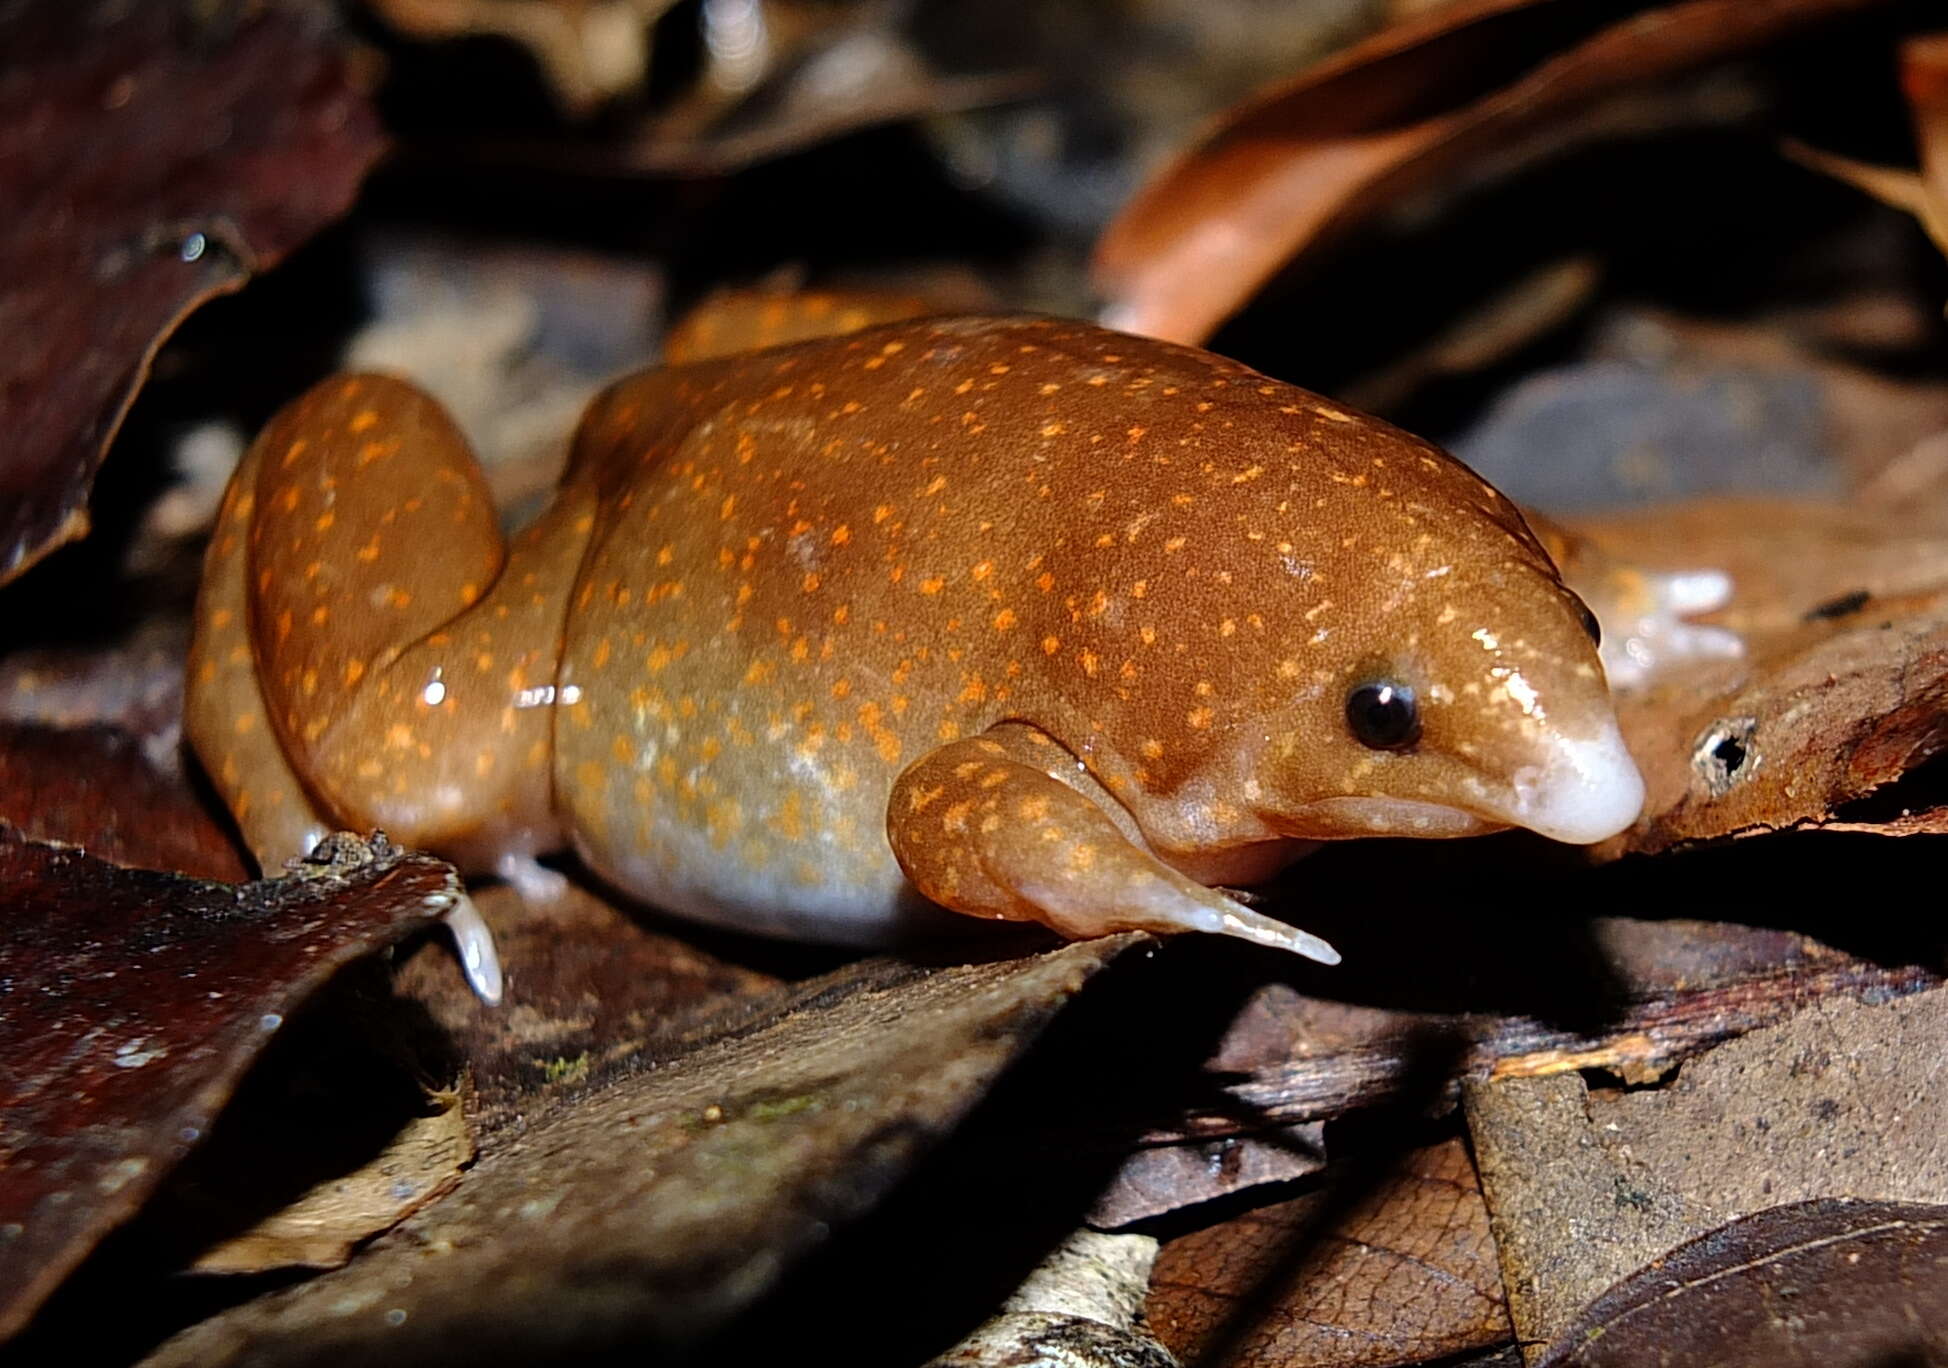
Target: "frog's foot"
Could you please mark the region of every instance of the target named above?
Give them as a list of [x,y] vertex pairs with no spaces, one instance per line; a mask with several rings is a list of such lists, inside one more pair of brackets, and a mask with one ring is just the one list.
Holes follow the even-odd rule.
[[1603,576],[1601,585],[1584,594],[1603,627],[1600,655],[1612,690],[1626,691],[1644,686],[1663,670],[1694,661],[1737,659],[1745,652],[1742,638],[1730,629],[1687,621],[1690,617],[1722,608],[1732,597],[1731,577],[1717,570],[1650,572],[1613,568]]
[[519,895],[523,902],[531,906],[553,902],[562,897],[570,883],[565,875],[538,862],[530,855],[516,851],[507,851],[495,863],[495,874]]
[[1074,940],[1133,930],[1164,934],[1199,931],[1242,938],[1332,964],[1341,957],[1322,939],[1261,914],[1176,872],[1134,843],[1095,802],[1050,774],[1048,754],[999,734],[951,742],[929,753],[899,776],[889,802],[888,838],[905,873],[925,896],[955,911],[986,918],[1037,921]]
[[473,902],[464,891],[456,891],[455,900],[443,918],[455,942],[455,949],[468,983],[483,1003],[490,1007],[499,1005],[503,997],[504,979],[491,930]]

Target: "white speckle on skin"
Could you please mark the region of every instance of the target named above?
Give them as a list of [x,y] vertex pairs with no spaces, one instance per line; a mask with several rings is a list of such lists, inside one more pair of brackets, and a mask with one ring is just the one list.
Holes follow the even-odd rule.
[[1509,695],[1527,715],[1540,719],[1544,714],[1539,704],[1536,692],[1519,671],[1511,671],[1503,684]]
[[268,1013],[261,1016],[258,1024],[260,1029],[267,1032],[275,1030],[282,1026],[284,1018],[278,1013]]

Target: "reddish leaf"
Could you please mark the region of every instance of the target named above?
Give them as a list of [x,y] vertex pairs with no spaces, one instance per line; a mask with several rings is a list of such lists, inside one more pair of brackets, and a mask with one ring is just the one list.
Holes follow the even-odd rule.
[[377,124],[341,48],[311,19],[270,7],[235,21],[227,8],[91,3],[12,5],[0,19],[0,193],[0,328],[17,343],[0,355],[0,428],[10,435],[0,474],[0,580],[16,575],[52,548],[87,532],[86,497],[96,470],[161,342],[190,310],[215,295],[233,291],[344,211],[382,146]]
[[1094,276],[1109,302],[1105,320],[1132,331],[1191,343],[1205,339],[1286,262],[1548,120],[1559,136],[1566,113],[1602,94],[1728,56],[1873,0],[1687,0],[1598,27],[1616,8],[1500,0],[1474,0],[1382,34],[1240,104],[1197,146],[1150,180],[1106,230],[1097,247]]
[[341,966],[427,924],[451,903],[457,884],[449,865],[374,842],[339,837],[323,858],[290,877],[237,887],[112,866],[72,850],[32,843],[0,826],[0,1079],[0,1336],[11,1334],[99,1238],[134,1212],[163,1176],[199,1140],[251,1061],[294,1008]]
[[233,883],[249,875],[228,833],[215,820],[179,772],[162,772],[134,738],[109,726],[63,729],[0,722],[0,819],[31,839],[84,847],[95,856],[120,865],[176,872]]

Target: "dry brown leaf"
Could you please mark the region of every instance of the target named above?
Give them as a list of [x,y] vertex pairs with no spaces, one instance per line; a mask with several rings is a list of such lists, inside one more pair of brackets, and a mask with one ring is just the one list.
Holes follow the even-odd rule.
[[[1634,829],[1601,848],[1609,856],[1794,827],[1865,829],[1849,805],[1896,781],[1948,745],[1948,536],[1925,527],[1904,528],[1886,514],[1823,504],[1723,500],[1700,502],[1576,524],[1610,553],[1646,569],[1723,569],[1734,582],[1733,600],[1710,620],[1738,631],[1746,642],[1744,659],[1676,670],[1619,704],[1623,730],[1648,784],[1645,814]],[[1867,826],[1905,831],[1898,807]]]
[[442,945],[429,945],[399,969],[395,989],[425,1009],[442,1043],[456,1051],[472,1079],[472,1119],[486,1137],[579,1094],[623,1068],[689,1049],[738,1018],[778,998],[781,979],[719,956],[674,929],[664,931],[570,883],[554,898],[525,900],[506,887],[480,889],[474,901],[494,932],[505,977],[504,1000],[498,1008],[486,1008],[469,990]]
[[[1325,1197],[1317,1193],[1256,1210],[1171,1241],[1160,1254],[1147,1307],[1153,1332],[1180,1358],[1210,1368],[1349,1368],[1422,1362],[1504,1342],[1511,1334],[1479,1184],[1462,1141],[1454,1140],[1412,1153],[1405,1164],[1326,1233],[1316,1249],[1276,1289],[1259,1286],[1294,1240],[1310,1235]],[[1243,1303],[1258,1313],[1247,1327],[1230,1323]],[[1206,1357],[1222,1338],[1224,1353],[1216,1359]]]
[[1467,1092],[1469,1126],[1491,1210],[1512,1312],[1522,1340],[1538,1343],[1560,1337],[1587,1303],[1609,1286],[1682,1242],[1742,1216],[1782,1203],[1837,1196],[1934,1203],[1948,1197],[1948,1101],[1932,1083],[1948,1038],[1948,993],[1937,991],[1886,1003],[1820,1001],[1782,1025],[1752,1033],[1687,1064],[1675,1081],[1659,1089],[1596,1093],[1576,1074],[1475,1084]]
[[1226,1136],[1202,1141],[1142,1146],[1130,1153],[1088,1215],[1092,1226],[1114,1229],[1248,1189],[1309,1176],[1325,1167],[1326,1155],[1323,1121],[1260,1133]]
[[1551,136],[1571,136],[1565,113],[1608,92],[1724,58],[1875,0],[1686,0],[1602,25],[1616,10],[1505,0],[1451,6],[1383,33],[1239,105],[1192,149],[1150,180],[1115,219],[1098,242],[1094,272],[1111,325],[1183,342],[1202,342],[1294,255],[1339,236],[1372,213],[1551,119]]
[[[1597,1068],[1646,1082],[1714,1045],[1786,1019],[1816,1000],[1902,997],[1937,987],[1939,975],[1914,965],[1854,958],[1796,933],[1716,922],[1577,918],[1572,904],[1546,900],[1503,929],[1437,908],[1428,919],[1376,918],[1364,911],[1333,935],[1347,959],[1330,982],[1335,998],[1303,994],[1281,983],[1261,988],[1250,1000],[1205,1068],[1223,1101],[1198,1105],[1149,1125],[1151,1143],[1246,1134],[1280,1124],[1334,1118],[1396,1100],[1415,1075],[1418,1043],[1431,1036],[1453,1042],[1457,1052],[1443,1067],[1451,1079],[1546,1076]],[[1715,906],[1715,888],[1677,872],[1658,896]],[[1517,900],[1542,899],[1551,885],[1521,886],[1503,872],[1464,875]],[[1438,871],[1423,884],[1398,888],[1410,902],[1441,897]],[[1144,1106],[1143,1070],[1131,1069],[1126,1091],[1131,1107]],[[1380,1006],[1391,989],[1422,1005]],[[1460,1004],[1446,1012],[1433,1005],[1445,1000]]]

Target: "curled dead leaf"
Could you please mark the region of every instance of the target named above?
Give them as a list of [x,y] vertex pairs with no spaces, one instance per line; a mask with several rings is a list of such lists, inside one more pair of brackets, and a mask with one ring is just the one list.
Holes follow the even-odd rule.
[[1107,228],[1097,246],[1093,275],[1107,302],[1103,321],[1132,331],[1184,342],[1201,342],[1293,257],[1333,240],[1383,208],[1551,121],[1552,139],[1575,136],[1565,113],[1611,91],[1725,58],[1875,0],[1700,0],[1657,6],[1611,23],[1616,10],[1506,0],[1478,0],[1441,9],[1396,26],[1238,105],[1192,148],[1152,178]]

